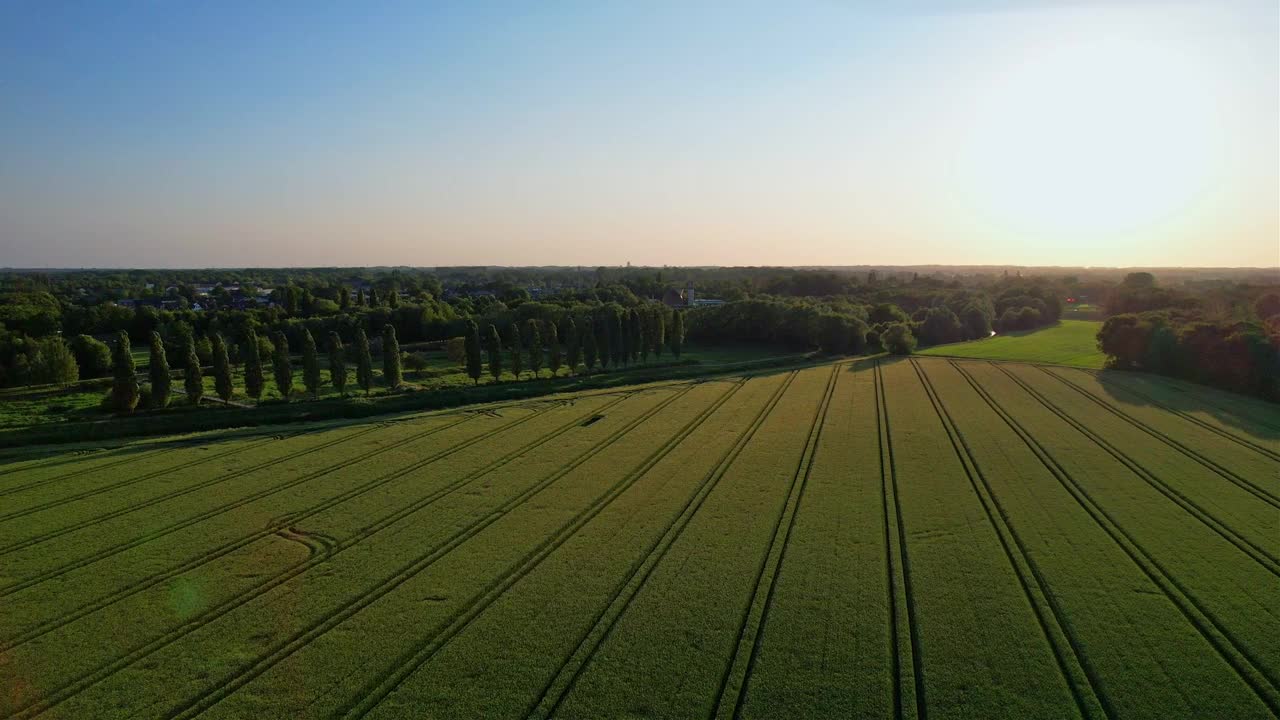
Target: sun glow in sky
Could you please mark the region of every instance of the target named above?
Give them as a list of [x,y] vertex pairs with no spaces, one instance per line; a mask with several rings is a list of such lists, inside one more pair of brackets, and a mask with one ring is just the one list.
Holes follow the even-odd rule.
[[545,264],[953,264],[1274,266],[1280,263],[1280,15],[1274,2],[973,2],[747,4],[733,3],[438,5],[422,3],[7,3],[0,12],[0,266],[171,266]]

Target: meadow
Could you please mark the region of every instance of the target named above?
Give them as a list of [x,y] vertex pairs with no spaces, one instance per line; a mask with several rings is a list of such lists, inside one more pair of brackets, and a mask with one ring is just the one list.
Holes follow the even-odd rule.
[[987,339],[933,346],[919,351],[921,355],[986,359],[998,359],[1057,364],[1096,369],[1103,368],[1106,357],[1097,347],[1096,335],[1103,324],[1099,321],[1089,320],[1062,320],[1052,326],[1031,330],[1002,333]]
[[788,370],[643,385],[358,422],[138,441],[95,451],[7,460],[0,475],[0,717],[217,718],[569,717],[1262,718],[1280,713],[1280,409],[1266,403],[1151,376],[1024,363],[925,357],[860,359]]

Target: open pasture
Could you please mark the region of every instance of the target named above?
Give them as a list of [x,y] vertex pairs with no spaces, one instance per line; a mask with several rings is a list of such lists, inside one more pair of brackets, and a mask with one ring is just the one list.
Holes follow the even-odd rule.
[[169,445],[147,443],[94,453],[0,464],[0,717],[233,718],[545,717],[1260,718],[1280,715],[1280,412],[1266,404],[1147,376],[978,360],[920,359],[862,360],[752,376],[649,386],[378,422]]

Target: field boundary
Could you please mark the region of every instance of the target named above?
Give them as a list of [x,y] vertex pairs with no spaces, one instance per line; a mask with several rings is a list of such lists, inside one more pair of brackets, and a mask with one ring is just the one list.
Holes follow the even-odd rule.
[[683,533],[703,504],[790,387],[797,373],[793,371],[765,402],[747,427],[704,476],[677,516],[666,528],[661,536],[647,547],[645,554],[636,562],[571,652],[564,659],[538,696],[526,709],[525,717],[547,718],[555,714],[605,641],[611,636],[616,625],[667,553]]
[[1050,591],[1041,571],[1013,526],[1007,511],[998,499],[967,441],[947,409],[931,379],[913,358],[911,363],[925,390],[974,493],[977,497],[1034,614],[1080,712],[1083,718],[1112,717],[1115,712],[1104,694],[1099,691],[1102,683],[1064,617],[1063,610]]
[[[774,594],[777,576],[784,561],[792,530],[812,469],[813,461],[825,422],[841,365],[833,365],[823,396],[815,413],[782,510],[777,520],[766,552],[762,559],[750,601],[741,620],[737,643],[726,667],[712,716],[717,717],[739,718],[745,700],[751,675],[757,659]],[[732,698],[726,710],[726,698]]]
[[530,498],[550,486],[691,391],[696,386],[690,385],[671,395],[609,435],[599,443],[493,510],[486,515],[387,576],[381,582],[327,614],[309,627],[296,632],[282,642],[278,642],[267,652],[240,667],[216,686],[197,695],[174,710],[171,718],[192,717],[205,711],[276,664],[386,595],[457,548]]
[[1152,428],[1144,422],[1131,416],[1068,379],[1060,376],[1044,368],[1038,368],[1045,374],[1068,386],[1080,394],[1136,428],[1157,439],[1232,483],[1240,487],[1280,511],[1280,498],[1259,487],[1232,471],[1222,466],[1198,452]]
[[[896,720],[904,720],[913,716],[918,720],[927,720],[927,704],[922,654],[916,617],[917,607],[912,589],[905,529],[900,503],[889,413],[881,365],[877,359],[873,366],[880,457],[882,506],[884,516],[890,616],[894,641],[893,655],[894,687],[894,712]],[[903,628],[899,618],[905,618],[907,639],[903,640]],[[905,663],[901,657],[904,653],[910,655]],[[910,682],[905,678],[910,667]]]
[[1200,603],[1113,518],[1064,467],[989,394],[962,369],[958,368],[988,404],[1023,441],[1060,484],[1112,540],[1170,601],[1238,676],[1273,713],[1280,714],[1280,695],[1273,680],[1260,669],[1260,664]]
[[1242,552],[1272,574],[1280,578],[1280,561],[1268,551],[1258,546],[1229,525],[1215,517],[1181,492],[1170,486],[1114,445],[1089,429],[1034,388],[1015,375],[1001,368],[1001,371],[1047,408],[1109,454],[1147,484]]

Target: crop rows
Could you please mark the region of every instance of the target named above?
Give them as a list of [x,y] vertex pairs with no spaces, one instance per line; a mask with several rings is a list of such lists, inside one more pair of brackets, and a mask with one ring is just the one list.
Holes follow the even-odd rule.
[[1280,715],[1280,477],[1279,412],[1220,393],[1178,389],[1163,380],[1033,365],[927,358],[865,360],[696,383],[677,383],[279,436],[257,435],[200,445],[185,441],[0,467],[0,717],[674,717],[741,718],[850,716],[924,720],[956,717],[1272,717]]

